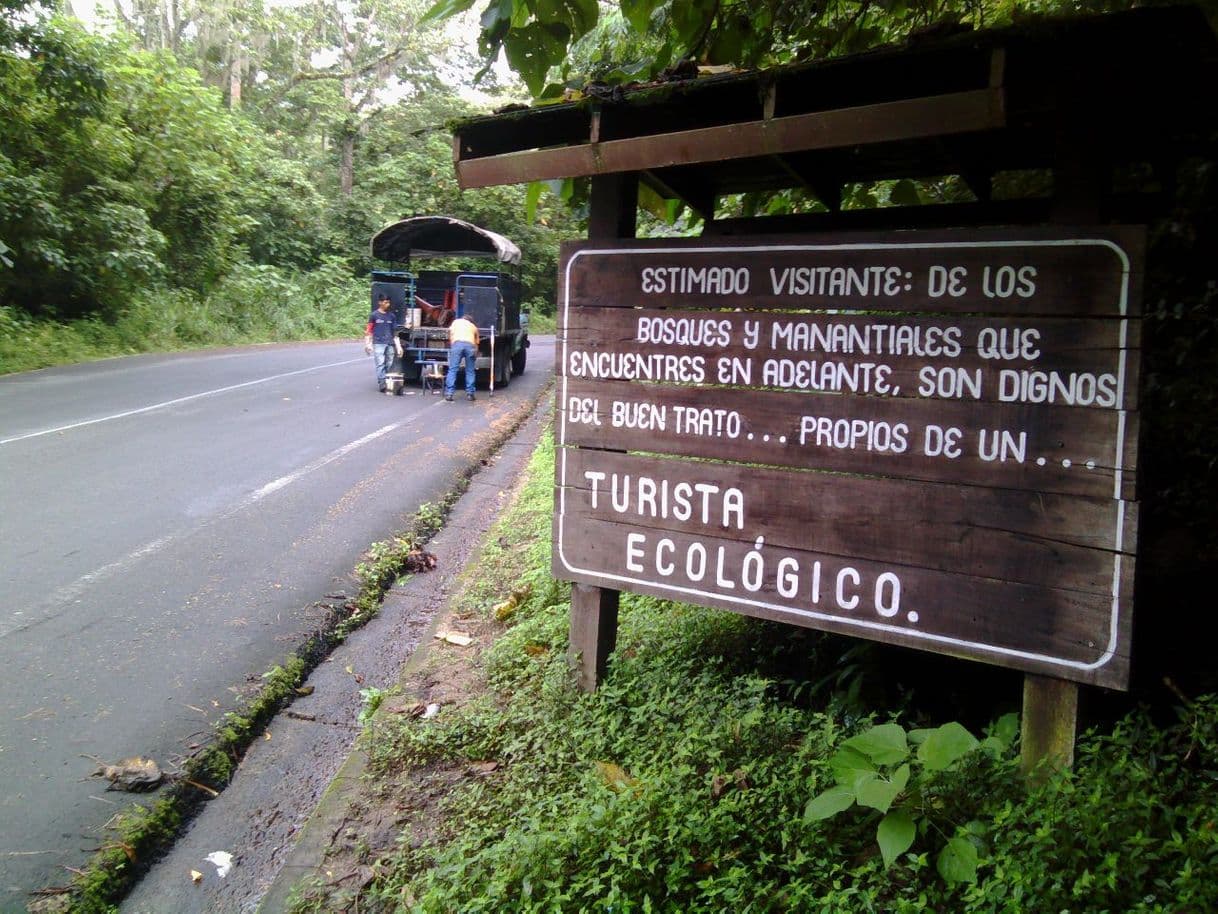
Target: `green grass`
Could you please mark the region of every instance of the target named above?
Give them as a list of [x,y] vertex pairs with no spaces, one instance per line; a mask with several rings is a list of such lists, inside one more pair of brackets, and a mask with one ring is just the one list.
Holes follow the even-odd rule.
[[352,278],[340,263],[330,262],[305,275],[267,266],[243,265],[235,268],[205,299],[181,289],[148,289],[131,307],[110,322],[94,317],[68,322],[37,319],[10,307],[0,307],[0,374],[4,374],[144,352],[165,352],[212,346],[296,340],[351,338],[361,336],[368,308],[367,282]]
[[[368,736],[374,778],[426,778],[429,771],[483,759],[499,762],[493,776],[464,780],[446,794],[425,832],[408,832],[374,865],[375,879],[360,889],[306,887],[295,911],[546,912],[978,912],[1072,911],[1201,912],[1218,906],[1218,698],[1204,698],[1180,709],[1178,721],[1161,727],[1137,711],[1109,730],[1081,736],[1074,770],[1030,791],[1018,775],[1014,753],[973,752],[919,784],[918,832],[910,849],[886,868],[875,841],[879,811],[855,807],[823,820],[805,814],[809,802],[836,781],[831,759],[845,740],[893,718],[910,728],[948,722],[937,702],[866,699],[891,673],[889,654],[834,638],[727,613],[623,594],[618,648],[608,682],[592,696],[572,689],[566,659],[568,587],[549,578],[554,445],[548,437],[534,456],[522,496],[492,535],[458,609],[489,614],[504,592],[527,587],[530,592],[485,654],[486,691],[430,721],[381,717]],[[975,881],[949,882],[936,868],[936,855],[952,839],[969,843],[976,859]],[[965,692],[980,687],[957,666]]]

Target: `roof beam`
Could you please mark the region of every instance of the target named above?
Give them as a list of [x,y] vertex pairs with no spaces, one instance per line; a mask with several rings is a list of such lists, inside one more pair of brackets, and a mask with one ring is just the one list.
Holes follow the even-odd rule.
[[1006,125],[1003,88],[990,88],[697,129],[672,133],[458,160],[456,164],[459,186],[469,188],[592,175],[644,171],[671,166],[742,159],[816,149],[824,149],[997,129]]

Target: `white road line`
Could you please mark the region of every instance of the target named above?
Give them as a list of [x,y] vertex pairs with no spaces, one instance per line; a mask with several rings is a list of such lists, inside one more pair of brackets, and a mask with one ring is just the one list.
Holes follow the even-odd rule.
[[12,437],[0,440],[0,446],[42,436],[71,430],[112,420],[124,418],[247,387],[328,368],[365,361],[365,359],[348,359],[341,361],[328,363],[206,391],[154,404],[136,409]]
[[234,513],[254,504],[263,498],[356,449],[400,427],[405,421],[385,426],[361,438],[344,445],[302,468],[269,483],[254,492],[229,513]]
[[[207,520],[205,524],[226,520],[294,482],[363,446],[417,420],[421,413],[380,428],[360,438],[339,447],[302,468],[264,485],[225,512]],[[171,534],[143,545],[121,558],[84,575],[72,583],[58,588],[40,607],[61,606],[75,600],[90,586],[110,578],[193,532],[195,528]],[[22,613],[11,619],[8,627],[0,631],[0,637],[37,624],[57,614],[51,613],[37,619],[21,617]]]

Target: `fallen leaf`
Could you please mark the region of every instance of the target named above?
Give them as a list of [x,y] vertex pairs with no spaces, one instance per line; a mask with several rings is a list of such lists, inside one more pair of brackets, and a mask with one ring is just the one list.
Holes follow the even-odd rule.
[[608,786],[615,791],[619,791],[637,784],[637,780],[617,764],[610,762],[596,761],[595,765],[601,777]]
[[420,719],[429,719],[434,717],[439,713],[441,706],[437,703],[432,703],[427,705]]
[[264,739],[265,741],[269,741],[272,739],[272,735],[270,731],[267,731],[264,735]]
[[296,694],[303,696],[311,695],[315,690],[315,686],[303,686],[295,689]]
[[499,765],[498,761],[480,761],[472,763],[473,769],[479,774],[485,775],[493,772],[498,769]]
[[425,712],[426,706],[423,702],[417,701],[408,706],[402,707],[394,707],[389,709],[390,713],[403,714],[413,717],[419,717]]
[[530,643],[525,645],[524,650],[530,657],[539,657],[548,654],[550,650],[549,646],[535,643]]
[[408,572],[423,572],[433,570],[437,565],[437,559],[435,555],[416,547],[409,551],[403,563],[403,571]]
[[437,631],[435,637],[448,643],[460,646],[468,646],[473,643],[473,638],[467,633],[456,631]]
[[193,883],[197,884],[201,882],[203,878],[203,873],[193,869],[189,872]]

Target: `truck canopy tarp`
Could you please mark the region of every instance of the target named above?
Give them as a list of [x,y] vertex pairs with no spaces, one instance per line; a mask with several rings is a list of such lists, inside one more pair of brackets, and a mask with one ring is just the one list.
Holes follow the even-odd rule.
[[518,265],[521,260],[521,251],[510,239],[462,220],[446,216],[422,216],[401,220],[382,229],[371,239],[371,253],[374,258],[387,261],[409,262],[412,256],[430,257],[453,256],[492,256],[504,263]]

